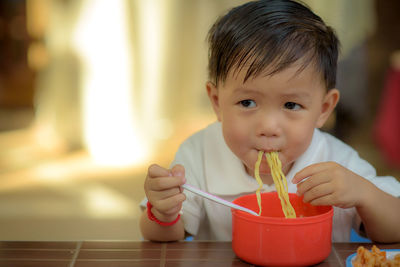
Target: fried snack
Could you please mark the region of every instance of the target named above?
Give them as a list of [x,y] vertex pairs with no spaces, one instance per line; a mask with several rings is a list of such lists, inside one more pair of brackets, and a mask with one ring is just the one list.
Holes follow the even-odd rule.
[[358,247],[356,256],[352,263],[354,267],[400,267],[400,253],[396,254],[393,259],[388,259],[386,253],[386,251],[381,251],[376,245],[372,245],[371,251],[367,249],[362,246]]

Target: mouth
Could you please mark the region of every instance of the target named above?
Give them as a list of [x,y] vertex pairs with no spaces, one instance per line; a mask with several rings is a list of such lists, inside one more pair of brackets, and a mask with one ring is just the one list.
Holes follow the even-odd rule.
[[275,152],[279,153],[282,151],[278,149],[257,149],[257,151],[263,151],[265,153]]

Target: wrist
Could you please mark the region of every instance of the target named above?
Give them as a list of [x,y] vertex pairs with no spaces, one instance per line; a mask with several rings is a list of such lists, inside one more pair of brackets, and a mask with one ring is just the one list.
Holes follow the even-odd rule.
[[166,215],[160,212],[159,212],[156,208],[155,209],[149,201],[147,204],[147,214],[149,219],[155,222],[160,225],[165,226],[169,226],[174,224],[180,219],[180,215],[179,213],[172,215]]
[[369,181],[366,181],[364,185],[364,190],[361,190],[362,193],[358,203],[356,205],[357,208],[360,209],[367,209],[374,205],[374,203],[376,203],[379,198],[379,191],[376,186]]
[[152,206],[151,211],[156,218],[161,221],[164,222],[168,223],[174,221],[177,217],[179,214],[179,213],[171,215],[167,215],[159,211],[154,206],[153,208]]

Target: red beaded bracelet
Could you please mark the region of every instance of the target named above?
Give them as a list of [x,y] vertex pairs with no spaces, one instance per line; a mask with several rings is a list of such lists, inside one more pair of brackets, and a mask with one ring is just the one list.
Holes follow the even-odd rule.
[[180,218],[180,214],[179,213],[177,217],[174,221],[168,222],[163,222],[157,219],[151,211],[152,206],[153,207],[151,203],[148,200],[147,205],[147,212],[148,218],[152,221],[153,221],[162,226],[170,226],[175,224]]

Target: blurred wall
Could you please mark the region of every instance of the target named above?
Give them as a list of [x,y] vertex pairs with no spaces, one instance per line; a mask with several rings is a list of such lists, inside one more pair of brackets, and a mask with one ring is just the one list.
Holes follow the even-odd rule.
[[[205,92],[205,83],[207,79],[207,55],[206,34],[215,19],[234,6],[247,2],[243,0],[136,0],[132,1],[78,0],[73,1],[53,0],[27,0],[27,27],[33,43],[31,65],[36,73],[34,102],[36,113],[35,123],[52,135],[61,137],[71,149],[89,149],[93,153],[115,155],[137,150],[138,155],[126,153],[126,157],[151,158],[163,142],[179,135],[181,140],[192,132],[215,119]],[[312,9],[337,30],[342,46],[338,75],[338,86],[342,94],[338,112],[337,129],[348,129],[349,125],[342,123],[350,118],[353,123],[372,118],[368,100],[368,56],[368,40],[376,32],[376,3],[371,0],[305,0]],[[335,134],[345,136],[346,132],[339,131]],[[190,131],[183,130],[189,123]],[[95,138],[95,144],[89,144]],[[114,143],[109,140],[120,140]]]

